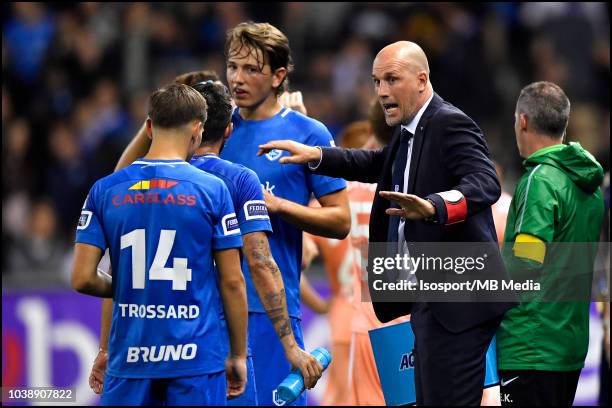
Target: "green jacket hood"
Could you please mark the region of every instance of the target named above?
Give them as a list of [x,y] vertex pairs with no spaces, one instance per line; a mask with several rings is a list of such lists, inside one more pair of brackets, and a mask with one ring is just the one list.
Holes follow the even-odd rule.
[[547,164],[555,167],[566,173],[573,182],[584,191],[588,193],[593,193],[602,183],[604,174],[602,166],[597,161],[594,157],[577,142],[571,142],[561,148],[539,153],[537,152],[528,158],[524,162],[527,167],[531,167],[540,164]]

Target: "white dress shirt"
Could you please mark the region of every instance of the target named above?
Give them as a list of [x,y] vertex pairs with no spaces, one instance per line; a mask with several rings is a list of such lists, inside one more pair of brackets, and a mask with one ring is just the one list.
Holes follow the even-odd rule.
[[[409,131],[413,136],[409,142],[407,154],[406,167],[404,172],[403,193],[407,193],[410,169],[412,149],[414,138],[416,134],[416,129],[421,117],[433,98],[433,91],[432,94],[429,98],[417,113],[408,125],[401,125],[401,128]],[[409,257],[409,251],[405,239],[404,233],[405,219],[401,217],[398,227],[398,250],[399,254],[407,254]],[[413,282],[416,282],[416,275],[410,274],[407,276],[400,276],[399,279],[406,278]],[[405,272],[408,274],[412,268],[410,268]]]

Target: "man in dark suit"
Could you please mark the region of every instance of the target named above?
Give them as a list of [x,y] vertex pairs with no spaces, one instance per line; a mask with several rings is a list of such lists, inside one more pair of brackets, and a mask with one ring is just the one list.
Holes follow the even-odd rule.
[[[396,253],[407,253],[407,247],[413,243],[492,242],[495,246],[497,259],[496,235],[490,206],[500,197],[500,186],[482,132],[469,117],[434,93],[429,77],[427,57],[417,44],[402,41],[387,46],[378,53],[373,64],[372,79],[388,125],[396,127],[391,143],[380,151],[373,151],[304,146],[292,141],[276,141],[260,146],[263,152],[273,149],[287,150],[293,155],[281,157],[280,163],[308,163],[312,171],[358,181],[378,183],[378,191],[373,204],[370,221],[370,249],[374,243],[387,242]],[[485,372],[485,353],[505,311],[514,306],[513,302],[412,302],[396,303],[374,301],[374,310],[382,323],[411,312],[411,321],[415,336],[415,373],[417,405],[480,405]],[[372,253],[370,253],[369,266],[370,293],[372,293]],[[504,266],[498,261],[497,277],[505,278]]]

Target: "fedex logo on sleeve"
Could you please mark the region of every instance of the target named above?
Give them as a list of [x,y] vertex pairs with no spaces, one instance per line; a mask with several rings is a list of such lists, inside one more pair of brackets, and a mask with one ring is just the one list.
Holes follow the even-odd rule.
[[239,224],[235,213],[231,213],[224,216],[221,221],[224,235],[231,235],[240,234]]
[[244,207],[243,207],[246,220],[263,219],[269,219],[267,208],[264,200],[252,200],[245,202]]

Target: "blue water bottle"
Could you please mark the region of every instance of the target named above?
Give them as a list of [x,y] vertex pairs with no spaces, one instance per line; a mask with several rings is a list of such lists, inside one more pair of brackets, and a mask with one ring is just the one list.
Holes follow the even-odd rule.
[[[277,388],[277,391],[280,398],[287,403],[291,403],[296,400],[305,389],[303,376],[300,371],[296,368],[283,380]],[[311,354],[322,366],[324,371],[328,367],[332,360],[331,355],[328,350],[322,347],[318,347],[311,352]]]

